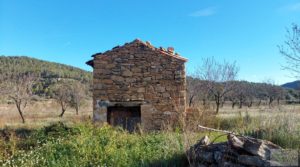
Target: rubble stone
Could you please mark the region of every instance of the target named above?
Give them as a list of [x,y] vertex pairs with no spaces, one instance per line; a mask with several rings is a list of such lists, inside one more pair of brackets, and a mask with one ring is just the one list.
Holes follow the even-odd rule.
[[[280,162],[273,161],[268,157],[265,156],[265,154],[260,154],[260,150],[264,149],[264,151],[269,151],[273,149],[282,150],[280,147],[268,141],[251,138],[242,136],[238,137],[232,134],[228,134],[228,142],[208,144],[209,139],[206,135],[187,151],[187,154],[192,163],[193,164],[208,166],[218,166],[242,167],[247,166],[256,167],[260,167],[281,166]],[[255,149],[249,149],[249,147],[253,148]]]

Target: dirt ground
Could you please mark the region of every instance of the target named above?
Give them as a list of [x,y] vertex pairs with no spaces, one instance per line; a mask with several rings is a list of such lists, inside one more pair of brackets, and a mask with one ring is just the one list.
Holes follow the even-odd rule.
[[92,116],[92,100],[88,100],[84,102],[79,111],[79,115],[77,115],[74,109],[69,107],[62,118],[59,117],[61,110],[60,106],[53,100],[45,100],[39,101],[32,102],[25,108],[24,113],[25,121],[26,121],[25,125],[21,123],[21,119],[19,114],[14,104],[0,104],[0,129],[6,126],[13,127],[23,126],[27,127],[32,128],[46,125],[55,122],[60,121],[70,123],[78,122],[90,119]]
[[[26,122],[25,125],[21,123],[21,119],[19,114],[14,104],[0,104],[0,129],[6,126],[13,127],[19,127],[19,126],[32,128],[37,127],[43,126],[54,122],[61,121],[67,123],[74,123],[82,121],[91,120],[92,116],[92,100],[87,100],[82,106],[79,111],[79,115],[77,115],[74,109],[69,107],[66,112],[62,119],[59,115],[61,111],[60,106],[53,100],[42,100],[44,101],[33,102],[25,109],[24,114]],[[240,114],[244,115],[248,114],[253,117],[281,117],[279,116],[289,117],[294,120],[300,120],[300,105],[276,105],[270,108],[265,105],[258,106],[254,106],[250,108],[246,107],[240,108],[236,107],[233,109],[229,104],[225,104],[220,110],[219,116],[224,118],[237,116]]]

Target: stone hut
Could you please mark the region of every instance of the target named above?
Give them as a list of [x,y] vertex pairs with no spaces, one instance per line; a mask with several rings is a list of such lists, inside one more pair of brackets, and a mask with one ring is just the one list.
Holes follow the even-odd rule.
[[88,61],[87,64],[93,67],[93,118],[94,122],[107,122],[112,125],[116,126],[120,126],[131,131],[139,125],[146,130],[158,130],[166,125],[178,123],[178,118],[185,113],[186,93],[186,86],[185,63],[188,60],[175,53],[172,47],[165,49],[161,47],[157,48],[153,47],[149,42],[143,42],[137,39],[132,42],[126,44],[122,46],[115,47],[111,50],[101,53],[93,54],[93,60]]

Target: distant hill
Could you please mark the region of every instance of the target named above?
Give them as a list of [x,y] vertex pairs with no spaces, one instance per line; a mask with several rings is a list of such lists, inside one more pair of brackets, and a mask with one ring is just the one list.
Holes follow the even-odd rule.
[[[225,96],[225,100],[230,101],[238,99],[244,98],[251,101],[251,100],[256,101],[266,100],[270,100],[270,97],[273,101],[277,100],[296,101],[300,98],[300,91],[295,89],[291,89],[290,87],[280,86],[270,84],[266,83],[257,83],[245,81],[233,81],[232,83],[235,85],[233,90],[228,94]],[[205,81],[199,80],[199,79],[188,76],[187,77],[187,98],[190,99],[190,98],[195,99],[203,99],[203,95],[205,96],[206,91],[208,90],[202,85],[206,85]],[[204,98],[212,98],[211,94],[210,96]],[[296,82],[300,83],[300,81]]]
[[13,73],[18,74],[23,73],[21,74],[31,73],[39,76],[43,78],[68,78],[83,81],[87,81],[91,80],[92,76],[92,73],[78,68],[62,64],[51,62],[41,60],[33,58],[22,56],[0,56],[0,75],[4,76],[8,76]]
[[40,82],[36,86],[34,91],[36,95],[47,96],[51,96],[51,91],[50,93],[49,87],[57,82],[61,80],[74,80],[82,83],[89,86],[92,79],[92,73],[75,67],[66,65],[37,59],[23,56],[0,56],[0,79],[9,79],[13,75],[23,75],[34,74],[34,76],[38,76],[40,78]]
[[280,86],[282,87],[292,89],[300,90],[300,80],[297,81],[286,83]]

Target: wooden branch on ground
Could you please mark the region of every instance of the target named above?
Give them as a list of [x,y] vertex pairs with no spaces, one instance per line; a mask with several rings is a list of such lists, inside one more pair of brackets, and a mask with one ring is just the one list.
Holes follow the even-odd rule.
[[218,132],[227,134],[231,134],[237,136],[247,139],[257,140],[256,139],[256,138],[251,137],[238,134],[234,132],[230,131],[216,129],[202,126],[203,125],[198,125],[199,128],[202,129],[210,131]]
[[201,129],[202,129],[210,131],[219,132],[227,134],[239,135],[235,133],[230,131],[216,129],[202,126],[200,125],[197,126]]
[[263,143],[267,145],[271,148],[278,149],[282,149],[282,148],[269,141],[258,139],[251,137],[238,134],[231,131],[221,130],[207,127],[200,125],[197,126],[201,129],[202,129],[210,131],[218,132],[226,134],[228,134],[228,138],[229,138],[233,136],[231,135],[239,137],[238,139],[243,140],[243,142],[249,143],[258,142]]

